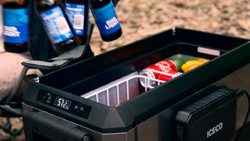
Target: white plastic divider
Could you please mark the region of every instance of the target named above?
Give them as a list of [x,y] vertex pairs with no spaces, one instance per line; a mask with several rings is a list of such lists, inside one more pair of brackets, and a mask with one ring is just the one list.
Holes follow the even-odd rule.
[[[106,104],[104,105],[115,107],[120,105],[121,103],[131,99],[132,98],[140,94],[140,93],[135,92],[131,98],[130,93],[131,92],[138,91],[140,90],[135,90],[134,87],[137,87],[138,89],[143,86],[144,88],[144,92],[145,92],[165,82],[166,81],[155,79],[156,78],[151,78],[148,76],[139,75],[138,72],[136,72],[129,75],[114,81],[103,86],[87,93],[80,96],[82,97],[96,102],[99,103]],[[177,75],[173,75],[164,73],[159,71],[154,70],[150,70],[154,73],[157,73],[167,75],[174,77],[177,77]],[[119,91],[124,92],[125,90],[126,94],[126,100],[124,101],[121,100],[122,98]],[[100,96],[101,94],[105,94],[105,97],[101,99],[100,100]],[[141,85],[141,82],[145,83],[143,84],[145,85]],[[125,85],[126,88],[120,86]],[[133,87],[133,89],[129,86],[132,85]],[[139,86],[135,86],[132,84],[135,84]],[[149,85],[151,84],[154,84],[154,86]],[[109,97],[111,96],[116,96],[114,97]]]

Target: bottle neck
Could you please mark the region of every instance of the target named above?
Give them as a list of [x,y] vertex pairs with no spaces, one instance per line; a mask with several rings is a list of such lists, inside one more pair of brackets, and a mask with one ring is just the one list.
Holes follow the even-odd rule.
[[65,0],[66,3],[81,4],[86,4],[90,1],[88,0]]
[[61,4],[61,0],[38,0],[37,3],[37,5],[39,12],[43,12],[49,9],[51,9],[51,8]]
[[90,4],[92,9],[95,9],[100,8],[105,6],[111,2],[111,0],[90,0]]
[[22,8],[26,8],[27,6],[27,1],[25,0],[20,0],[16,2],[12,2],[4,4],[3,3],[3,8],[14,9]]

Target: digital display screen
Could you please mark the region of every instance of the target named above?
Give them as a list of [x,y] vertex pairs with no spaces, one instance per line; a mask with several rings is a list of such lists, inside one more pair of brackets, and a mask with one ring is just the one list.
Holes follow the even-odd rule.
[[37,102],[40,102],[37,104],[42,104],[40,108],[44,110],[50,110],[51,106],[53,108],[62,109],[69,113],[79,116],[83,118],[88,119],[89,113],[90,115],[91,107],[91,106],[86,105],[81,102],[75,101],[72,99],[64,98],[62,95],[62,97],[54,93],[44,90],[39,90],[39,93],[36,99]]
[[71,101],[68,100],[57,96],[54,102],[54,105],[58,107],[60,107],[64,109],[69,110],[70,104],[71,106]]

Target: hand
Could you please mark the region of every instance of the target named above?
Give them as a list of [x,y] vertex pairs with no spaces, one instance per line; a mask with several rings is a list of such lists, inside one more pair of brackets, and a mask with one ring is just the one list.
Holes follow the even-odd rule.
[[4,4],[10,2],[17,2],[19,0],[0,0],[0,4]]

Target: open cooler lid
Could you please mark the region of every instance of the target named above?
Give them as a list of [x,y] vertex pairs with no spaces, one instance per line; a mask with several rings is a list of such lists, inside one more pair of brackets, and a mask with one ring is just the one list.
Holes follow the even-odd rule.
[[[214,82],[218,80],[249,63],[250,57],[250,45],[247,39],[238,38],[226,36],[179,28],[174,28],[114,50],[100,55],[74,64],[54,72],[45,75],[39,78],[39,82],[31,81],[29,84],[23,97],[23,103],[48,112],[87,127],[103,133],[128,131],[133,128],[138,124],[144,121],[181,100],[210,85]],[[217,57],[205,64],[172,80],[167,82],[128,101],[127,101],[116,107],[112,107],[97,103],[87,99],[81,98],[80,95],[113,81],[137,71],[147,66],[165,58],[173,55],[177,53],[192,54],[199,56],[214,57],[216,54],[204,54],[197,51],[202,48],[216,50],[221,56]],[[55,106],[54,101],[58,98],[62,98],[70,103],[71,107],[66,105],[66,108],[59,107]],[[53,95],[53,99],[50,104],[43,102],[40,98],[47,94]],[[73,110],[76,104],[83,107],[84,111],[79,113]]]

